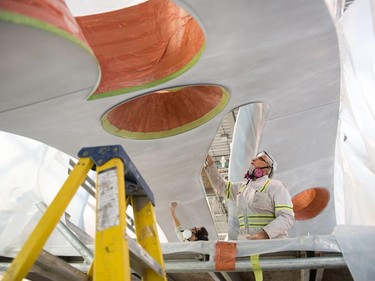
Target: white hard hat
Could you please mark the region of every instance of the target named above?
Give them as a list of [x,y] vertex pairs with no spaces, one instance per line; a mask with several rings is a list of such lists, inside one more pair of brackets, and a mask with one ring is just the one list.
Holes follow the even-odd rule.
[[261,157],[266,161],[269,166],[273,168],[273,172],[275,172],[277,169],[277,164],[273,157],[265,151],[263,151],[259,152],[256,156],[257,157]]

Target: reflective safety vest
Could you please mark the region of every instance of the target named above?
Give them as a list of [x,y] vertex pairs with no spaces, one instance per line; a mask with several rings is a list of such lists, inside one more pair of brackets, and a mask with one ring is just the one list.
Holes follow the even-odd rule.
[[283,238],[287,237],[287,232],[294,222],[294,215],[292,202],[289,193],[283,184],[279,180],[270,179],[267,175],[254,181],[244,182],[234,182],[224,181],[213,164],[205,168],[208,176],[215,189],[217,190],[218,194],[236,202],[239,225],[239,239],[243,239],[248,234],[254,234],[264,229],[270,238]]
[[[244,197],[241,195],[246,185],[243,185],[240,190],[237,196],[237,206],[239,225],[241,234],[250,234],[255,233],[261,230],[273,220],[275,219],[275,214],[273,213],[268,214],[264,213],[256,213],[248,214],[248,208]],[[270,179],[268,179],[264,186],[263,186],[259,192],[264,192],[270,181]],[[250,191],[251,200],[255,201],[254,200],[254,196],[257,191],[253,190]],[[227,186],[228,190],[231,183],[228,181]]]

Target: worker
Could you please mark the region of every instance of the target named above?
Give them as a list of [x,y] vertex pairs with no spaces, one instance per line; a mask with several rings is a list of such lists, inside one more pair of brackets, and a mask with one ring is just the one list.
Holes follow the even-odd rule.
[[232,182],[224,180],[219,173],[211,156],[207,156],[205,164],[205,169],[211,183],[219,195],[235,201],[239,225],[238,240],[248,239],[252,240],[263,239],[267,239],[284,238],[288,237],[287,232],[295,221],[292,201],[289,193],[282,182],[271,178],[277,166],[275,161],[266,151],[262,151],[253,158],[249,167],[245,175],[245,180],[241,182]]
[[169,206],[170,208],[170,212],[174,223],[176,234],[180,241],[183,242],[189,242],[202,240],[204,241],[208,241],[208,233],[205,227],[194,227],[190,229],[183,229],[179,220],[176,214],[176,208],[178,204],[176,201],[172,201]]

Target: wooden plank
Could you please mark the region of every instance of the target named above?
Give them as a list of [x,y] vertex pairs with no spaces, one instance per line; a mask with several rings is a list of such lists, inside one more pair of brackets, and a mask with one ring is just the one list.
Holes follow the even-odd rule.
[[31,280],[43,280],[64,281],[68,280],[75,281],[88,281],[89,279],[88,275],[80,271],[63,260],[43,250],[34,264],[29,273],[27,277]]

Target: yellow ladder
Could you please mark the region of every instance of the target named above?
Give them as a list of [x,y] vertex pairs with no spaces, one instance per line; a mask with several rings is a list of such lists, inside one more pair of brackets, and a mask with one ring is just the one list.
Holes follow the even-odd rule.
[[[13,281],[22,280],[28,273],[42,251],[44,245],[79,187],[84,181],[91,168],[97,171],[96,192],[97,202],[96,211],[96,230],[94,259],[90,269],[87,274],[90,279],[97,280],[131,280],[131,272],[134,271],[141,275],[144,281],[167,281],[164,267],[164,263],[157,231],[156,219],[154,211],[154,199],[153,194],[144,180],[122,147],[118,145],[82,148],[78,153],[79,161],[74,167],[69,176],[51,204],[47,209],[20,251],[10,265],[2,280],[7,281]],[[128,237],[126,233],[126,210],[129,204],[133,207],[136,241]]]

